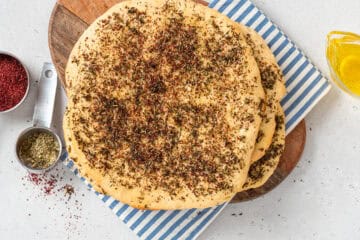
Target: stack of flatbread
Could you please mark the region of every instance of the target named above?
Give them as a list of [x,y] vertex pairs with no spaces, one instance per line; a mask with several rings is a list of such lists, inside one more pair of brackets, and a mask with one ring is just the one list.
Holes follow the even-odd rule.
[[285,137],[284,112],[279,103],[286,91],[282,74],[272,53],[262,38],[254,31],[233,21],[213,10],[189,0],[133,0],[119,3],[110,9],[90,26],[79,39],[70,56],[66,71],[68,105],[64,120],[64,132],[68,152],[82,174],[100,193],[107,194],[122,202],[140,209],[179,209],[211,207],[229,200],[238,192],[262,186],[274,172],[284,149]]

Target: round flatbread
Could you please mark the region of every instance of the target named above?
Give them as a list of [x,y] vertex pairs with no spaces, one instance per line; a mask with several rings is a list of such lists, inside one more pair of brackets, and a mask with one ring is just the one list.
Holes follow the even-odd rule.
[[96,190],[137,208],[144,209],[172,209],[205,208],[227,201],[240,190],[246,179],[254,146],[261,121],[260,108],[265,96],[261,83],[259,70],[250,48],[247,44],[238,25],[216,11],[189,1],[156,0],[124,1],[116,5],[98,19],[86,30],[73,49],[66,70],[66,80],[71,88],[68,92],[69,101],[64,120],[64,133],[68,151],[82,175],[92,183]]
[[269,97],[272,97],[278,101],[279,101],[284,97],[286,93],[285,80],[283,76],[280,68],[273,53],[263,38],[254,30],[248,27],[239,24],[239,26],[244,33],[246,41],[251,48],[261,73],[262,82],[264,89]]
[[278,111],[276,115],[276,126],[275,133],[273,137],[273,142],[267,150],[265,154],[262,158],[251,165],[248,174],[248,178],[243,186],[243,190],[246,190],[261,187],[271,176],[274,172],[277,167],[284,149],[285,145],[285,132],[284,113],[282,108],[279,103],[278,107]]
[[256,142],[255,148],[251,160],[252,164],[264,156],[272,141],[275,130],[276,123],[275,122],[275,117],[278,103],[284,96],[286,92],[283,75],[271,50],[261,36],[255,31],[245,26],[240,25],[241,29],[245,32],[246,41],[251,47],[261,74],[262,83],[266,96],[264,111],[262,115],[263,119],[260,128]]
[[265,111],[262,115],[263,120],[262,121],[260,127],[259,132],[257,136],[255,147],[251,158],[251,163],[253,163],[257,161],[262,158],[265,154],[267,149],[270,147],[275,130],[276,125],[275,118],[275,114],[269,110],[265,110]]

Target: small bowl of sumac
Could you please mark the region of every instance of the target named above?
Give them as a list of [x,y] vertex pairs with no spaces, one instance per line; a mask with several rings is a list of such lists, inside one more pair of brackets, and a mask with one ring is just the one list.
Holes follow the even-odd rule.
[[19,59],[13,55],[9,53],[0,51],[0,113],[6,113],[11,111],[15,109],[23,103],[28,93],[30,84],[30,79],[29,72]]

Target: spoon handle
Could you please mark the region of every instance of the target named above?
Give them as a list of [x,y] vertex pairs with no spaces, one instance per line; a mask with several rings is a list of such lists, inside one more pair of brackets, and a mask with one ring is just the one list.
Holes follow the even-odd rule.
[[50,63],[44,63],[42,71],[40,78],[38,93],[34,111],[33,120],[33,126],[40,127],[45,127],[50,128],[54,107],[58,77],[54,65]]

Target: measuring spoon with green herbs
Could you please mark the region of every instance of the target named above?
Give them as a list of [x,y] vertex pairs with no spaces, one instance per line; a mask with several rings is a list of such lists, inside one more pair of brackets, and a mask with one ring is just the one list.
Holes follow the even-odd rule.
[[57,75],[54,66],[50,63],[45,63],[41,74],[37,99],[35,106],[33,118],[33,126],[22,131],[17,139],[16,148],[16,155],[21,165],[26,168],[29,172],[38,174],[46,172],[56,165],[60,158],[62,147],[62,143],[58,135],[50,128],[54,107],[57,84]]

